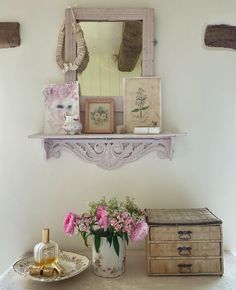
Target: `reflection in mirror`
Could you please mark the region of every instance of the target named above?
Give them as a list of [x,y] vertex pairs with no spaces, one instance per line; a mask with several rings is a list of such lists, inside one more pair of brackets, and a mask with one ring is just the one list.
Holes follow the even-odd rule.
[[80,83],[80,94],[83,96],[123,96],[123,77],[136,77],[141,76],[142,72],[141,63],[142,35],[142,21],[129,21],[127,22],[80,22],[88,48],[90,60],[88,65],[84,72],[80,75],[76,75]]

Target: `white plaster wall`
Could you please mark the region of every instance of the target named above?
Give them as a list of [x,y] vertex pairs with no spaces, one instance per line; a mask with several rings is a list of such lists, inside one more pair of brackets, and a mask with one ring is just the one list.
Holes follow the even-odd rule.
[[[86,210],[86,203],[103,195],[110,196],[115,195],[121,198],[128,194],[136,198],[140,205],[144,207],[170,208],[179,207],[208,207],[224,221],[224,231],[225,247],[236,252],[235,207],[236,200],[235,189],[236,160],[235,156],[236,134],[235,122],[236,76],[236,51],[220,49],[208,49],[203,46],[203,34],[205,25],[211,23],[227,23],[236,25],[236,0],[122,0],[118,1],[94,0],[80,0],[79,5],[86,7],[154,7],[156,12],[156,35],[158,42],[156,50],[155,72],[161,76],[163,83],[163,124],[165,129],[189,132],[187,137],[179,138],[176,142],[174,161],[160,160],[153,153],[138,161],[113,171],[106,171],[81,161],[68,153],[64,153],[61,159],[45,161],[40,140],[28,140],[27,136],[42,129],[44,109],[41,89],[46,83],[63,81],[63,76],[55,62],[55,53],[58,29],[64,18],[64,8],[77,1],[49,0],[34,1],[28,0],[0,0],[0,21],[20,21],[22,44],[19,48],[0,50],[0,130],[1,134],[0,151],[0,272],[7,268],[13,261],[40,240],[41,228],[47,226],[51,228],[53,238],[64,249],[79,250],[84,246],[77,236],[71,238],[64,236],[62,226],[64,215],[69,211],[79,212]],[[138,247],[144,246],[141,242]]]

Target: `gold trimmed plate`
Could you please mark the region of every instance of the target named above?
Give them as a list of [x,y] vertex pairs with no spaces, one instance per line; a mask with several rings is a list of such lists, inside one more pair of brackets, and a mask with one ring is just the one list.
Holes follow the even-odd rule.
[[89,267],[90,263],[90,261],[88,257],[76,253],[64,251],[60,251],[59,254],[58,263],[64,267],[65,269],[65,275],[61,277],[60,276],[54,277],[43,277],[31,276],[29,272],[30,266],[34,265],[34,257],[32,256],[25,257],[15,262],[13,266],[13,270],[20,275],[26,278],[42,282],[52,282],[59,281],[70,278],[79,274]]

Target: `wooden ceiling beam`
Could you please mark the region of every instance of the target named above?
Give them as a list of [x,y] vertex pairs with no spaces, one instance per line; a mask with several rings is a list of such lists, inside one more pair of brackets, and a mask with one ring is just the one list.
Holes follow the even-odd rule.
[[142,21],[126,21],[125,20],[123,29],[122,40],[119,52],[118,61],[118,69],[121,71],[130,72],[134,69],[139,58],[140,54],[142,50]]
[[0,48],[4,48],[15,47],[20,45],[20,24],[17,22],[0,22]]
[[211,47],[220,47],[227,48],[236,49],[236,26],[232,26],[223,24],[219,25],[208,25],[205,32],[205,38],[204,36],[205,45]]

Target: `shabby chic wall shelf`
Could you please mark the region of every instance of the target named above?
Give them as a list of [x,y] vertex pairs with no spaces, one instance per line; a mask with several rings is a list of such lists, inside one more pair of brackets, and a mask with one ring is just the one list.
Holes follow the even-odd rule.
[[162,159],[172,159],[173,151],[173,138],[180,136],[185,136],[185,133],[164,133],[156,135],[145,135],[123,134],[92,134],[70,135],[48,135],[39,133],[39,134],[30,135],[29,138],[34,139],[42,139],[46,155],[46,159],[52,158],[59,158],[61,155],[61,151],[70,151],[85,161],[94,163],[98,166],[105,169],[115,169],[127,163],[137,160],[150,152],[157,152],[157,156]]

